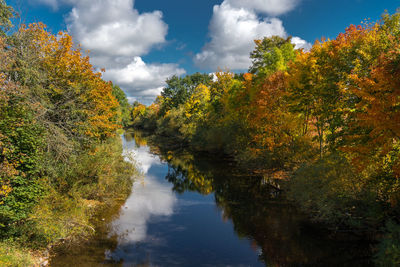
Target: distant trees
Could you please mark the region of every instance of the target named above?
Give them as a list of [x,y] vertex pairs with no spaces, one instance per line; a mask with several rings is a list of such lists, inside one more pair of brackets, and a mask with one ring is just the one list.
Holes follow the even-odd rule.
[[132,108],[127,99],[126,95],[122,89],[117,85],[112,85],[112,94],[117,100],[119,104],[120,122],[124,127],[126,127],[130,125],[132,119],[131,114],[131,110]]
[[176,108],[180,105],[185,103],[191,95],[196,87],[201,84],[205,84],[205,85],[209,84],[212,80],[212,75],[206,74],[194,73],[196,74],[186,76],[182,78],[180,77],[174,76],[166,80],[166,86],[163,90],[161,94],[163,98],[163,105],[161,108],[161,112],[165,113],[172,108]]
[[[256,45],[250,56],[252,63],[248,72],[240,76],[229,72],[217,71],[215,80],[195,80],[202,83],[193,82],[190,75],[183,78],[172,77],[156,102],[159,108],[143,108],[143,120],[150,119],[145,114],[151,110],[153,127],[157,133],[172,136],[188,143],[196,149],[225,152],[251,168],[261,170],[267,175],[285,172],[289,178],[288,195],[317,220],[328,222],[340,227],[353,227],[373,229],[390,219],[391,231],[397,231],[400,215],[400,144],[400,88],[400,13],[392,15],[384,14],[378,23],[366,22],[359,26],[352,25],[334,39],[317,41],[309,51],[296,50],[290,40],[275,36],[254,41]],[[396,246],[390,253],[399,254],[400,248],[394,242],[381,247]]]

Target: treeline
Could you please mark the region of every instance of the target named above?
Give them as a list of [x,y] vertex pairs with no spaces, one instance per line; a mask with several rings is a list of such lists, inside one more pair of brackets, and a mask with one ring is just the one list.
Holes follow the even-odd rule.
[[34,250],[43,248],[60,240],[66,241],[81,237],[94,231],[89,220],[96,209],[106,203],[111,204],[115,199],[125,197],[130,192],[131,178],[135,170],[130,163],[125,162],[122,153],[122,145],[116,133],[129,119],[129,105],[123,92],[120,88],[102,80],[101,73],[96,72],[89,62],[89,57],[84,55],[79,47],[74,46],[71,36],[64,32],[54,35],[47,30],[45,25],[38,23],[13,29],[10,19],[16,14],[4,1],[0,0],[0,210],[0,266],[28,266],[33,264],[26,249]]
[[355,229],[383,237],[376,257],[379,264],[389,266],[400,264],[400,110],[400,13],[392,15],[386,14],[376,23],[366,22],[359,26],[350,26],[335,39],[317,41],[309,51],[295,49],[290,38],[285,39],[275,36],[255,41],[256,47],[250,55],[252,64],[247,73],[239,75],[226,71],[218,71],[215,76],[198,73],[184,77],[173,77],[167,80],[167,85],[153,104],[148,106],[137,104],[132,113],[135,127],[151,130],[157,134],[172,137],[199,150],[223,152],[234,157],[240,162],[273,178],[287,181],[287,195],[315,220],[323,222],[338,230]]

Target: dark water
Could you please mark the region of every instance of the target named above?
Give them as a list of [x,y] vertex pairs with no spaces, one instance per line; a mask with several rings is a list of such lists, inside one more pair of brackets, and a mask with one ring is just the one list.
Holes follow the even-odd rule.
[[370,252],[368,243],[357,240],[349,235],[333,235],[309,223],[306,218],[290,205],[259,177],[243,173],[236,168],[232,162],[208,155],[195,155],[186,151],[170,151],[159,146],[150,145],[137,134],[127,133],[123,136],[125,150],[133,153],[144,174],[143,178],[136,180],[133,186],[131,195],[122,206],[105,211],[99,219],[96,236],[88,243],[59,250],[52,259],[51,266],[369,266]]

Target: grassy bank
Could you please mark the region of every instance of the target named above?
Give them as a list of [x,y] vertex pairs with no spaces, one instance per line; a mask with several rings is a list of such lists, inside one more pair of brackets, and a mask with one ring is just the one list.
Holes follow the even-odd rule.
[[69,176],[63,178],[67,180],[73,178],[74,182],[67,192],[62,192],[43,184],[45,193],[29,214],[23,221],[8,227],[7,235],[0,244],[0,258],[1,266],[32,266],[41,261],[46,261],[48,254],[48,248],[61,242],[73,244],[84,240],[94,234],[94,228],[91,221],[98,211],[108,207],[112,207],[124,200],[129,195],[134,176],[137,172],[134,165],[124,160],[120,138],[116,138],[96,147],[90,154],[79,156],[62,169]]

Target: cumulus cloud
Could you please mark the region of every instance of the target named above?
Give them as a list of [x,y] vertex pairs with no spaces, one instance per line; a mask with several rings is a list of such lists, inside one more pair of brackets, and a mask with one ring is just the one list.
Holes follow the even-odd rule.
[[[220,5],[215,5],[213,9],[213,15],[209,27],[210,42],[205,45],[200,53],[195,55],[194,60],[196,65],[205,69],[219,67],[234,70],[245,70],[250,66],[251,62],[249,55],[254,48],[254,40],[270,36],[277,35],[283,37],[288,36],[280,19],[272,17],[268,17],[260,19],[257,12],[262,12],[272,14],[279,14],[289,11],[298,2],[287,0],[280,1],[274,0],[255,0],[250,2],[242,0],[226,0]],[[308,48],[310,44],[298,37],[293,37],[293,42],[297,48]],[[281,4],[286,2],[286,5]]]
[[299,0],[254,0],[250,1],[246,0],[226,0],[225,2],[231,5],[232,7],[241,8],[245,7],[247,9],[253,10],[260,13],[265,13],[269,15],[274,16],[280,15],[288,12],[292,10],[298,4]]
[[147,64],[140,58],[158,46],[165,44],[168,26],[163,20],[163,14],[159,11],[140,13],[135,9],[133,0],[33,0],[50,6],[55,9],[64,4],[72,5],[72,10],[66,17],[67,30],[73,37],[76,43],[80,43],[83,50],[90,51],[91,63],[98,68],[106,68],[104,78],[120,85],[131,99],[135,99],[140,101],[151,102],[160,91],[168,77],[185,73],[177,64]]
[[[174,213],[174,208],[177,202],[176,196],[171,189],[171,184],[158,181],[150,170],[153,166],[161,164],[159,158],[151,154],[149,147],[142,147],[138,148],[134,146],[130,146],[125,153],[133,152],[145,177],[134,182],[132,189],[132,193],[124,205],[119,218],[113,221],[112,226],[112,234],[117,234],[119,239],[119,245],[121,246],[146,240],[148,236],[147,231],[148,224],[155,218],[170,216]],[[134,145],[133,141],[125,145]],[[123,253],[123,249],[118,252]]]
[[312,44],[298,37],[292,37],[292,43],[295,44],[295,48],[298,49],[302,48],[303,49],[307,51],[307,50],[311,49],[312,45]]
[[139,14],[137,10],[133,9],[133,0],[85,0],[83,1],[77,1],[71,12],[66,19],[68,31],[78,40],[84,49],[89,49],[94,55],[111,56],[138,56],[146,54],[154,45],[164,43],[168,28],[162,19],[162,13],[159,11],[148,13]]
[[185,69],[179,68],[177,64],[147,64],[139,57],[134,57],[130,63],[124,67],[111,68],[104,74],[104,78],[110,80],[114,81],[121,86],[127,89],[129,95],[133,95],[136,93],[144,98],[148,98],[159,94],[161,91],[166,79],[172,75],[181,75],[185,73]]

